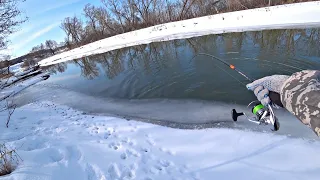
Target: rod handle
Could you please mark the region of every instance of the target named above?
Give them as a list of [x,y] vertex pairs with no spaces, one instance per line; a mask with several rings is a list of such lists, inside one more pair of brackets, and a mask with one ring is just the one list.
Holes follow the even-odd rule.
[[284,107],[281,101],[281,99],[280,94],[272,91],[269,92],[269,97],[272,102],[277,105],[281,107]]

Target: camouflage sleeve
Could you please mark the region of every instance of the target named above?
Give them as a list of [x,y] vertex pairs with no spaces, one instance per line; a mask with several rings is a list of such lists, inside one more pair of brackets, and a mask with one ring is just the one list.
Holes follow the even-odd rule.
[[298,72],[294,74],[288,79],[284,83],[281,89],[281,100],[285,108],[296,116],[303,123],[308,126],[320,137],[320,71],[305,70],[305,71]]

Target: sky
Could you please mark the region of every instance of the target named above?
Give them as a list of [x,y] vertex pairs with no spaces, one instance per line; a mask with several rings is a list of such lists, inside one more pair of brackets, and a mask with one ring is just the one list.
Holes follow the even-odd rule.
[[10,43],[7,50],[3,52],[12,56],[12,58],[18,57],[27,53],[35,46],[49,39],[56,40],[58,43],[64,40],[65,35],[63,31],[60,27],[60,25],[64,18],[75,15],[83,16],[82,11],[85,5],[89,3],[95,5],[101,5],[100,0],[27,0],[19,4],[19,8],[23,13],[24,15],[28,17],[28,21],[22,24],[18,29],[18,31],[13,34],[9,37]]

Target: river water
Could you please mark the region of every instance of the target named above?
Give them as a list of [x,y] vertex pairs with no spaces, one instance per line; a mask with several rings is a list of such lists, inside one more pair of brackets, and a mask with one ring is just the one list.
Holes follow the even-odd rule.
[[[92,113],[115,115],[128,118],[133,118],[163,125],[163,121],[168,126],[184,128],[194,128],[204,125],[209,128],[211,122],[218,124],[225,122],[231,122],[230,109],[235,107],[244,110],[245,105],[256,99],[245,87],[248,81],[216,60],[200,53],[213,55],[235,65],[249,76],[255,79],[274,74],[281,74],[290,75],[295,72],[305,69],[320,69],[320,29],[296,29],[294,30],[273,30],[254,32],[249,32],[214,35],[135,46],[58,64],[47,68],[53,74],[48,80],[30,88],[17,97],[22,105],[37,100],[50,100]],[[279,111],[285,122],[283,128],[287,130],[285,134],[295,134],[289,129],[297,128],[309,135],[310,133],[293,117],[283,111]],[[254,128],[246,123],[245,127]],[[233,124],[228,126],[237,127]]]

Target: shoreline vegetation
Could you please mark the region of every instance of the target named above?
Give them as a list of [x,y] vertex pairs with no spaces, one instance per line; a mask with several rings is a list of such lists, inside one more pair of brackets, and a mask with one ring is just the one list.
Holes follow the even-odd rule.
[[78,15],[67,17],[63,20],[60,27],[64,31],[66,36],[64,42],[58,43],[54,40],[47,40],[39,45],[34,47],[27,56],[24,56],[25,59],[36,59],[36,61],[49,57],[61,52],[69,50],[97,41],[117,35],[157,25],[211,15],[230,12],[265,7],[287,4],[314,1],[316,0],[214,0],[216,1],[208,0],[136,0],[101,0],[101,5],[97,5],[95,6],[89,3],[83,8],[83,18]]
[[[85,39],[94,36],[88,35],[80,36],[75,32],[92,32],[89,27],[87,27],[88,31],[76,30],[78,28],[70,28],[71,32],[68,34],[69,40],[71,39],[73,44],[69,43],[72,47],[66,48],[66,51],[48,58],[44,58],[39,62],[40,66],[46,66],[93,55],[100,54],[117,49],[155,42],[166,41],[177,39],[184,39],[212,34],[222,34],[234,32],[255,31],[279,29],[299,29],[309,27],[315,28],[320,26],[320,21],[316,17],[319,12],[320,2],[308,2],[279,6],[275,6],[268,8],[251,9],[242,11],[205,16],[157,25],[146,28],[131,31],[105,38],[101,40],[96,40],[88,41],[89,44],[82,45],[83,42],[81,38]],[[120,31],[121,27],[116,28]],[[68,51],[69,48],[73,48],[72,50]],[[93,24],[93,27],[98,27]],[[83,27],[82,25],[78,27]]]
[[124,0],[120,1],[114,0],[101,0],[101,6],[96,6],[89,4],[86,5],[83,10],[84,19],[80,18],[79,16],[67,17],[62,22],[61,27],[64,31],[66,35],[65,43],[69,49],[82,46],[99,40],[120,34],[170,22],[185,20],[210,15],[243,10],[279,5],[302,2],[313,1],[311,0],[218,0],[214,1],[210,0],[176,0],[172,1],[164,0]]

